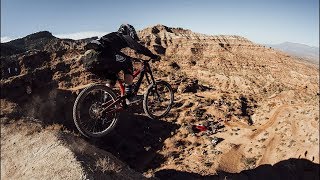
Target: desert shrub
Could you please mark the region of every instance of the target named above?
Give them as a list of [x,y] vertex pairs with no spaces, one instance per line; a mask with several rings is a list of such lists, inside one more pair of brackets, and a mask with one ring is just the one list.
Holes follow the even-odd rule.
[[176,70],[179,70],[180,68],[180,67],[176,62],[172,62],[168,65],[171,67]]

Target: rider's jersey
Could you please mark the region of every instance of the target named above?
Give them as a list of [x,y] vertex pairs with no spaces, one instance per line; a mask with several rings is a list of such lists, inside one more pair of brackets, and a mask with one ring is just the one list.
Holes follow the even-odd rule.
[[147,55],[145,56],[153,57],[155,56],[151,51],[133,39],[128,35],[123,35],[116,32],[112,32],[102,37],[98,40],[103,46],[103,51],[110,53],[120,53],[121,49],[124,48],[128,47],[135,50],[137,53]]

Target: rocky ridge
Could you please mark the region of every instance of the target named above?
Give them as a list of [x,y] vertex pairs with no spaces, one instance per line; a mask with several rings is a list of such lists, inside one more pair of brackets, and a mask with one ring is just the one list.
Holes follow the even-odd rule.
[[186,30],[181,28],[171,28],[161,25],[155,25],[157,26],[150,27],[140,31],[140,38],[144,41],[146,46],[153,48],[157,53],[162,54],[168,56],[172,56],[191,57],[197,55],[207,56],[209,57],[213,55],[209,52],[214,50],[218,51],[222,51],[227,48],[234,47],[239,47],[243,46],[250,47],[261,47],[255,44],[243,37],[232,35],[234,36],[220,35],[215,36],[195,33],[190,30]]
[[[265,169],[261,172],[259,168],[266,164],[271,165],[281,162],[285,165],[292,164],[301,169],[296,169],[297,173],[306,171],[299,160],[288,160],[292,158],[303,158],[313,167],[319,163],[318,146],[320,140],[317,136],[319,120],[319,75],[317,66],[301,61],[279,51],[258,45],[240,36],[214,36],[204,35],[180,28],[172,28],[161,25],[157,25],[140,31],[139,36],[145,45],[162,56],[161,62],[152,65],[156,78],[168,81],[175,90],[175,105],[168,117],[161,120],[151,120],[142,115],[138,107],[123,114],[121,122],[112,136],[97,140],[86,140],[70,135],[75,138],[74,142],[88,143],[92,146],[108,151],[135,170],[147,177],[167,178],[170,174],[176,177],[189,177],[199,178],[204,177],[221,178],[225,175],[231,177],[249,176],[250,172],[256,176],[270,172]],[[72,120],[72,105],[77,94],[86,84],[105,80],[85,71],[80,61],[85,42],[55,38],[48,31],[37,34],[1,45],[1,51],[8,46],[8,53],[1,55],[1,119],[2,127],[15,130],[14,124],[17,119],[34,118],[46,127],[56,123],[62,124],[71,131],[75,130]],[[194,132],[191,127],[196,124],[204,124],[219,127],[216,131]],[[91,170],[100,161],[90,156]],[[3,162],[15,162],[14,158],[8,154]],[[17,72],[9,73],[8,68],[17,68]],[[233,174],[244,170],[250,171],[242,174]],[[227,174],[220,173],[219,177],[212,175],[222,171]],[[136,55],[134,52],[125,50],[127,54]],[[103,174],[90,174],[96,178]],[[80,148],[73,142],[73,149]],[[13,138],[9,133],[1,135]],[[117,173],[116,169],[106,174]],[[312,169],[311,176],[318,169]],[[81,176],[90,173],[85,170]],[[11,175],[18,172],[10,171]],[[10,149],[0,149],[6,152]],[[277,177],[284,173],[280,171]],[[6,128],[3,132],[9,132]],[[33,172],[32,168],[27,170]]]

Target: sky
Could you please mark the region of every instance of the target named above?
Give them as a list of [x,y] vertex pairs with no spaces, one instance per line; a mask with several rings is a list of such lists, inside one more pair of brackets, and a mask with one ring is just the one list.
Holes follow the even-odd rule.
[[69,38],[76,39],[94,36],[101,36],[109,32],[116,31],[122,23],[128,23],[134,26],[138,30],[158,24],[162,24],[171,27],[180,27],[192,30],[192,31],[211,35],[237,35],[242,36],[256,43],[263,44],[275,44],[285,42],[294,42],[319,47],[319,0],[1,0],[1,42],[5,42],[13,39],[20,38],[32,33],[45,30],[49,31],[54,35],[61,38]]

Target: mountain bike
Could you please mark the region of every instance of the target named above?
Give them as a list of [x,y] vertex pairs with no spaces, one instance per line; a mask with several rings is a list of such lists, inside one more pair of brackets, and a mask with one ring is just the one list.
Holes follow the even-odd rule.
[[[73,118],[76,126],[80,133],[87,137],[101,137],[106,135],[114,129],[119,119],[120,112],[130,107],[126,103],[127,96],[125,93],[124,82],[117,75],[117,83],[119,86],[120,93],[116,93],[117,91],[105,84],[94,84],[89,86],[80,92],[75,101],[73,108]],[[143,110],[148,117],[152,119],[159,119],[167,115],[173,106],[174,98],[174,94],[171,85],[163,80],[157,81],[155,80],[149,63],[152,59],[147,60],[133,59],[142,63],[142,67],[136,70],[133,74],[134,79],[139,76],[137,81],[134,85],[133,92],[136,96],[145,76],[148,86],[146,91],[143,96]]]

